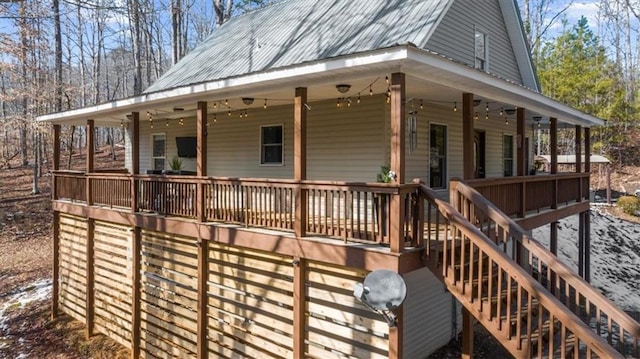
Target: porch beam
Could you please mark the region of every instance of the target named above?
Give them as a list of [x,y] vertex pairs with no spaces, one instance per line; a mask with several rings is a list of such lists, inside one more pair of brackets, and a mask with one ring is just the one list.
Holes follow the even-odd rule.
[[463,180],[474,179],[474,152],[473,148],[474,136],[474,104],[473,106],[474,96],[472,93],[463,93],[462,109],[463,131]]
[[575,125],[575,155],[576,165],[575,172],[579,173],[582,172],[582,157],[581,159],[582,153],[582,129],[580,125]]
[[[391,128],[390,168],[395,174],[395,182],[401,184],[405,182],[405,103],[406,81],[404,73],[393,73],[391,79],[391,112],[390,116],[391,120],[390,128]],[[404,209],[401,196],[398,194],[391,195],[390,208],[390,251],[400,253],[404,250],[404,233],[403,229]]]
[[[197,104],[196,124],[197,138],[196,168],[197,176],[202,177],[207,176],[207,123],[208,119],[207,106],[207,102],[199,101]],[[198,221],[203,222],[205,219],[205,204],[204,183],[198,183],[196,191],[196,217]]]
[[[95,123],[93,119],[88,119],[86,127],[86,173],[88,174],[94,172],[94,168],[95,130]],[[92,183],[91,179],[88,175],[86,181],[86,201],[89,206],[93,204],[92,199]]]
[[[307,88],[303,87],[299,87],[295,89],[294,110],[294,180],[299,181],[306,180],[307,174],[306,168],[307,164],[306,148],[307,146],[307,112],[306,108],[307,98]],[[308,209],[307,190],[300,188],[296,190],[296,199],[294,229],[297,239],[306,236],[307,213]]]
[[526,152],[525,147],[525,108],[519,107],[517,109],[517,172],[517,176],[523,176],[527,175],[525,167],[525,163],[526,161],[525,156]]
[[[139,112],[132,112],[131,129],[130,140],[131,138],[131,173],[134,175],[139,174],[140,170],[140,119]],[[131,212],[137,212],[138,208],[138,200],[137,181],[134,176],[131,180],[131,187],[130,191],[131,195]]]

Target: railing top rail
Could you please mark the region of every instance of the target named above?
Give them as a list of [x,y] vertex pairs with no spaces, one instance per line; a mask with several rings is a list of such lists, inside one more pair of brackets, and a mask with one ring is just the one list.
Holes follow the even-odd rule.
[[[519,176],[503,177],[463,180],[466,184],[475,188],[480,188],[498,184],[502,185],[507,184],[525,183],[546,182],[554,180],[575,179],[589,177],[589,173],[574,173],[567,172],[565,173],[550,174],[531,176]],[[461,179],[454,178],[452,181],[461,181]]]
[[[557,298],[550,293],[538,282],[532,279],[526,271],[518,265],[514,265],[510,259],[483,233],[466,219],[447,202],[439,199],[434,191],[425,185],[421,185],[419,189],[438,209],[445,218],[456,225],[456,228],[469,238],[476,239],[474,243],[477,247],[490,256],[492,260],[511,276],[518,279],[518,283],[529,293],[534,294],[542,305],[551,311],[551,308],[563,308],[564,306]],[[602,357],[623,358],[621,354],[615,350],[601,337],[596,334],[572,312],[558,310],[553,312],[554,317],[563,322],[571,332],[575,334],[581,341],[588,345]]]
[[631,334],[640,338],[640,324],[633,319],[625,312],[619,309],[616,305],[594,288],[582,278],[576,275],[566,264],[561,261],[535,240],[530,237],[525,230],[512,219],[504,214],[492,203],[485,198],[473,188],[462,182],[458,182],[454,184],[454,189],[472,201],[475,206],[479,208],[492,218],[497,225],[507,228],[509,232],[516,240],[520,240],[523,245],[538,258],[546,263],[555,273],[562,274],[562,278],[577,290],[588,295],[589,300],[608,315],[615,316],[615,321],[624,327]]
[[84,175],[85,173],[84,171],[76,170],[54,170],[50,172],[56,175]]

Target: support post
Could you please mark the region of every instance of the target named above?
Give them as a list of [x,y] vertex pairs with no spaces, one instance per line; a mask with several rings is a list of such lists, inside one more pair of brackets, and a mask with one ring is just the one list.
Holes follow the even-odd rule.
[[132,301],[131,305],[132,315],[132,320],[131,355],[132,359],[138,359],[140,355],[141,327],[141,276],[140,272],[141,268],[141,227],[134,227],[132,235]]
[[[306,151],[307,143],[307,88],[301,87],[295,89],[294,112],[294,178],[297,182],[306,180],[307,173],[306,169],[307,161]],[[306,236],[307,223],[308,201],[307,190],[302,188],[300,184],[296,190],[296,203],[294,229],[297,239]]]
[[396,317],[396,325],[389,328],[389,359],[399,359],[403,358],[403,310],[404,306],[400,306],[394,313]]
[[[584,277],[585,281],[590,282],[590,210],[584,212]],[[587,181],[587,201],[590,201],[590,176],[591,168],[590,155],[591,157],[590,131],[590,127],[584,127],[584,149],[585,155],[584,168],[584,172],[588,174]]]
[[[390,170],[394,172],[396,176],[394,180],[396,184],[403,184],[405,179],[405,103],[404,105],[406,86],[405,77],[405,73],[393,73],[391,77],[390,120],[391,120],[390,129]],[[399,193],[391,194],[389,217],[390,215],[389,230],[390,250],[396,253],[401,253],[404,249],[404,210],[403,199]]]
[[55,123],[53,126],[53,169],[54,173],[52,177],[51,190],[52,196],[52,200],[57,200],[57,189],[56,176],[55,171],[58,171],[60,167],[60,138],[61,126]]
[[474,318],[468,310],[462,307],[462,320],[463,324],[462,339],[462,348],[461,359],[469,359],[473,358],[474,327]]
[[53,243],[53,248],[52,289],[52,299],[51,318],[54,319],[58,316],[59,312],[59,253],[60,239],[59,235],[60,231],[60,212],[54,210],[53,215],[53,227],[52,231]]
[[576,162],[575,167],[576,165],[575,172],[577,173],[581,173],[582,171],[582,133],[581,126],[579,125],[575,125],[575,160]]
[[578,274],[584,279],[584,260],[585,254],[584,249],[585,219],[584,221],[585,216],[585,212],[581,212],[578,216],[579,216],[579,220],[578,243]]
[[517,111],[517,172],[517,176],[525,176],[526,174],[525,162],[526,162],[525,156],[526,152],[525,147],[525,109],[518,106]]
[[91,179],[89,175],[94,172],[94,163],[95,141],[95,124],[93,119],[88,119],[86,127],[86,192],[86,200],[87,206],[91,206],[93,204],[92,195],[92,184]]
[[131,210],[134,214],[138,209],[138,195],[136,175],[138,175],[140,171],[140,164],[139,158],[140,154],[139,145],[139,136],[140,132],[139,121],[139,112],[132,112],[131,129],[132,133],[131,150],[131,171],[132,175],[131,182]]
[[557,118],[552,117],[550,120],[550,152],[551,157],[550,172],[552,174],[556,174],[558,170],[558,152],[557,133],[558,129],[557,122]]
[[208,358],[208,340],[207,336],[208,320],[207,310],[208,304],[208,286],[207,282],[208,276],[208,240],[205,238],[199,238],[198,243],[198,302],[197,325],[197,358],[202,359]]
[[463,130],[463,179],[474,179],[474,148],[473,150],[474,142],[474,104],[473,106],[474,96],[472,93],[464,93],[463,96],[462,108]]
[[85,273],[86,287],[85,316],[86,322],[85,335],[87,339],[94,334],[94,304],[95,300],[94,285],[94,243],[95,223],[95,219],[91,218],[88,218],[87,225],[87,235],[85,265],[86,263]]
[[[198,177],[207,177],[207,138],[208,132],[207,123],[208,119],[207,108],[207,102],[199,101],[197,104],[197,126],[197,161],[196,168]],[[200,181],[197,185],[196,194],[196,217],[199,222],[204,222],[206,217],[205,210],[205,184]]]
[[305,343],[305,332],[306,318],[305,313],[306,294],[306,261],[304,258],[296,257],[293,263],[294,268],[293,299],[293,358],[301,358],[305,357],[306,348]]
[[[525,166],[526,159],[525,156],[527,152],[525,147],[526,143],[525,138],[525,108],[519,107],[517,109],[517,138],[518,142],[517,155],[517,176],[526,176],[528,170]],[[524,218],[526,214],[526,181],[521,181],[520,196],[519,201],[520,205],[518,217]]]

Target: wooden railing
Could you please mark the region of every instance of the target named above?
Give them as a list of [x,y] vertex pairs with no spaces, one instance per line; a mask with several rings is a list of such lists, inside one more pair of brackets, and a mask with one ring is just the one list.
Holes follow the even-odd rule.
[[427,263],[431,270],[438,275],[450,291],[479,322],[490,332],[516,357],[564,357],[568,355],[577,357],[623,358],[603,338],[597,335],[574,313],[566,310],[564,304],[509,257],[488,236],[473,225],[448,203],[438,199],[435,192],[426,186],[421,186],[419,190],[419,205],[431,222],[436,223],[426,232]]
[[[511,177],[488,179],[465,180],[466,184],[474,188],[484,197],[496,205],[501,211],[509,216],[524,217],[527,212],[539,212],[543,210],[555,208],[559,205],[582,201],[589,199],[589,173],[562,173],[561,174],[532,176]],[[458,180],[453,180],[454,184]]]
[[72,201],[86,202],[86,178],[83,172],[73,171],[55,171],[53,174],[53,189],[54,187],[53,199],[64,199]]
[[581,278],[555,256],[535,240],[528,236],[527,232],[471,187],[459,182],[451,188],[451,202],[471,223],[475,223],[484,234],[505,249],[509,249],[509,254],[514,255],[524,269],[576,315],[597,334],[604,338],[621,353],[628,357],[640,357],[639,345],[640,341],[640,325],[628,315]]
[[[414,203],[415,185],[398,185],[337,182],[249,179],[164,175],[132,175],[112,173],[89,174],[77,173],[55,173],[54,178],[57,190],[54,199],[63,199],[86,202],[86,186],[88,182],[91,190],[89,202],[93,205],[132,210],[188,218],[198,218],[198,193],[202,190],[203,221],[233,223],[251,227],[260,227],[279,230],[294,231],[296,200],[298,192],[305,196],[307,205],[306,217],[302,219],[308,236],[326,236],[352,241],[363,241],[369,243],[390,243],[392,220],[402,221],[402,240],[412,240],[414,232],[418,232],[412,219],[412,203]],[[393,196],[399,196],[405,217],[393,218],[391,204]],[[133,205],[132,190],[136,195],[136,201]]]

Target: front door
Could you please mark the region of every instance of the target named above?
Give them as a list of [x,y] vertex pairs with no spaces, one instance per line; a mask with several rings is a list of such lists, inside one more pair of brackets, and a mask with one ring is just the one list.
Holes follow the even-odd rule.
[[474,178],[485,178],[485,132],[475,131],[474,136]]

